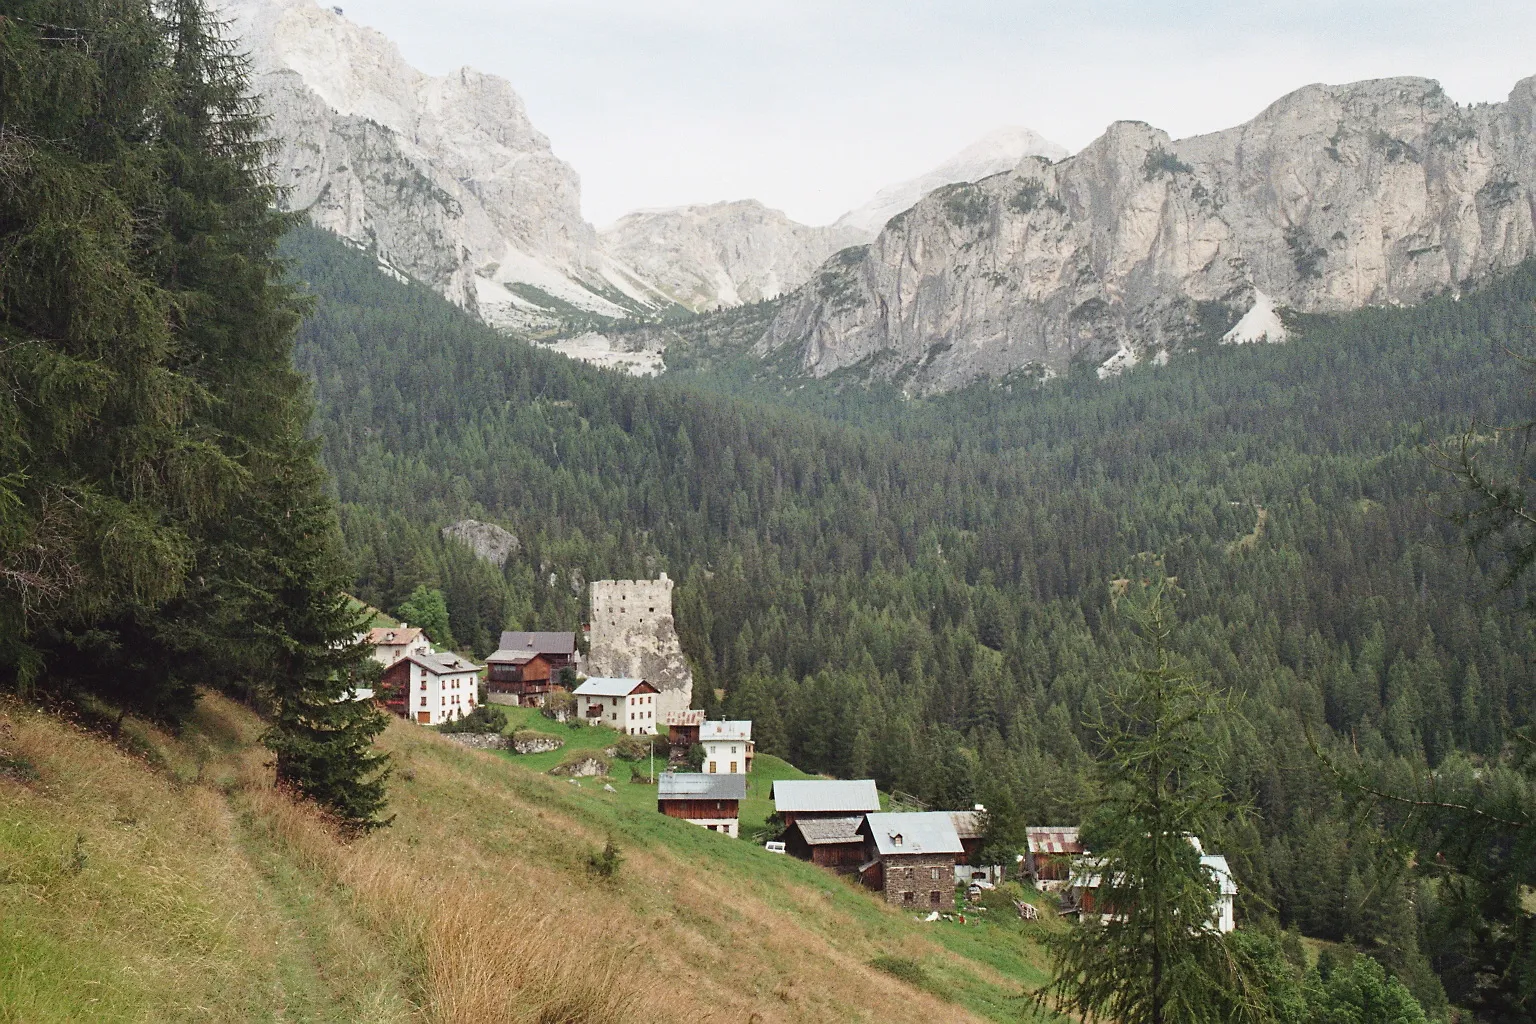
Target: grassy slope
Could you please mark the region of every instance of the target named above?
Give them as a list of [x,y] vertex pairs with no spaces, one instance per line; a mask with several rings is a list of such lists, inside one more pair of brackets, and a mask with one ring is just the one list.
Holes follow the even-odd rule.
[[[179,738],[130,721],[119,744],[18,704],[0,704],[0,1021],[540,1021],[887,1021],[1017,1019],[1026,989],[1042,979],[1035,928],[996,913],[984,924],[921,924],[824,871],[654,813],[650,787],[623,783],[613,795],[588,782],[578,788],[505,757],[464,749],[427,730],[396,722],[382,740],[396,757],[392,828],[346,845],[272,789],[253,714],[212,696]],[[626,856],[616,882],[596,882],[585,870],[585,857],[611,834]],[[925,992],[869,967],[881,955],[915,961],[928,977]]]

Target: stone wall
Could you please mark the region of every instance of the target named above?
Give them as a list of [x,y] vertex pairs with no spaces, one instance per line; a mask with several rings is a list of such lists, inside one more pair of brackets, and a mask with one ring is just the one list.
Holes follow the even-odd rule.
[[691,707],[693,678],[674,626],[672,598],[674,583],[663,572],[658,580],[599,580],[590,585],[590,619],[589,652],[584,669],[589,677],[643,678],[658,688],[656,721],[664,721],[666,713]]
[[511,737],[495,733],[442,733],[446,738],[462,745],[476,749],[509,749],[512,745]]
[[[893,905],[924,910],[953,910],[954,888],[953,868],[955,856],[945,854],[914,854],[883,857],[884,894],[887,902]],[[935,891],[940,895],[936,904],[931,896]],[[939,877],[933,877],[936,868]]]

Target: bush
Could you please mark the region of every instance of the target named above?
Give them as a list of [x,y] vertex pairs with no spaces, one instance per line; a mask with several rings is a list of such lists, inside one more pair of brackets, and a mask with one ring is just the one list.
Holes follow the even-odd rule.
[[653,742],[657,742],[657,751],[664,763],[667,756],[667,744],[657,741],[657,737],[624,735],[610,748],[617,759],[628,761],[645,761],[651,756]]
[[575,713],[576,700],[570,693],[556,691],[546,694],[541,712],[547,719],[559,721],[567,719]]
[[613,838],[609,836],[602,850],[589,852],[587,859],[587,871],[595,877],[605,880],[610,880],[616,876],[623,862],[623,858]]
[[689,749],[687,757],[687,763],[691,771],[698,772],[702,771],[706,755],[705,749],[701,744],[695,743]]
[[441,733],[502,733],[507,725],[506,715],[501,709],[491,705],[480,705],[467,715],[446,722],[438,727]]

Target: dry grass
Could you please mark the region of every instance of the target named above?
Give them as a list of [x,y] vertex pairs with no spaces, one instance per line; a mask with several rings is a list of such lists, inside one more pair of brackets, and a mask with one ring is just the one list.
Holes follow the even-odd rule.
[[[836,885],[777,862],[778,875],[731,866],[740,848],[721,845],[719,864],[658,844],[620,837],[626,860],[618,878],[605,884],[585,873],[585,854],[605,840],[610,825],[571,809],[569,784],[539,776],[409,725],[395,724],[382,739],[400,768],[391,792],[396,825],[354,842],[341,842],[320,816],[277,791],[256,740],[262,723],[239,705],[211,696],[202,702],[194,728],[178,739],[138,724],[135,742],[152,748],[147,758],[133,758],[95,736],[15,705],[0,705],[0,753],[38,766],[35,784],[0,774],[0,947],[11,929],[47,963],[61,954],[99,969],[38,984],[32,997],[6,994],[26,966],[0,948],[0,1020],[353,1020],[480,1024],[618,1024],[628,1022],[968,1021],[966,1011],[867,966],[888,949],[932,963],[961,964],[905,920],[861,898],[855,915]],[[85,834],[86,868],[71,875],[71,840]],[[685,841],[731,843],[700,831]],[[688,827],[646,820],[644,828]],[[28,823],[7,832],[7,818]]]

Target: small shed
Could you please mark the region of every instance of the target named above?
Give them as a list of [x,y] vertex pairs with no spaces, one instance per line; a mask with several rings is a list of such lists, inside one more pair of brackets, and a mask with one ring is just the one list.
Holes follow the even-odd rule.
[[739,803],[746,795],[746,779],[744,775],[716,775],[667,772],[658,778],[658,809],[660,813],[690,822],[735,838],[739,837]]
[[1026,842],[1025,869],[1036,886],[1045,892],[1063,888],[1071,877],[1074,859],[1082,856],[1086,851],[1081,841],[1078,828],[1074,826],[1032,826],[1026,828]]
[[769,790],[777,812],[787,826],[799,820],[863,815],[880,811],[879,795],[874,780],[775,780]]

